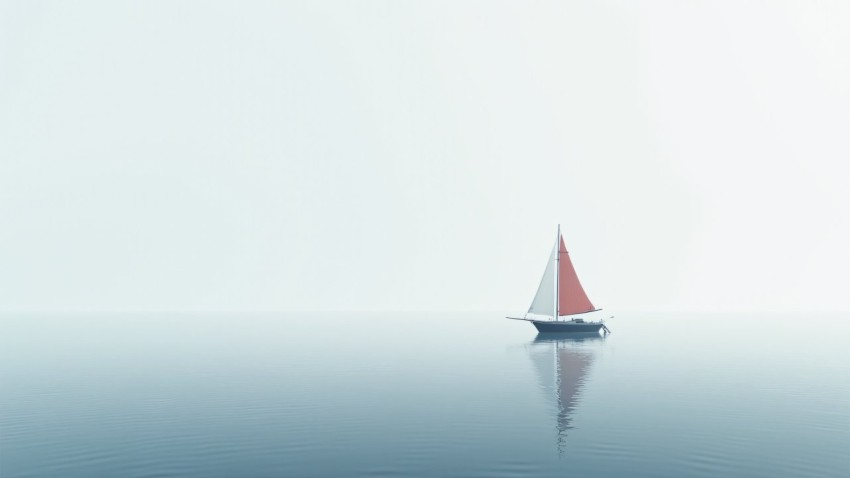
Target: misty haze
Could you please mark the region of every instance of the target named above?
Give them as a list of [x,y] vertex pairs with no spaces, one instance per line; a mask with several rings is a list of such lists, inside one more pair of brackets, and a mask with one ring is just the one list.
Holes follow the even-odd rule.
[[850,476],[850,333],[848,178],[850,153],[850,3],[839,1],[497,1],[69,2],[15,0],[0,3],[0,477],[183,476]]

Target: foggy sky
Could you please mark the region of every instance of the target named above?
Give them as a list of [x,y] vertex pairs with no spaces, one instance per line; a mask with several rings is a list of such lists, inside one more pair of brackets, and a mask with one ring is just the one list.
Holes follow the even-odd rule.
[[850,2],[671,1],[461,2],[379,2],[53,2],[7,1],[0,4],[0,310],[511,310],[522,314],[533,298],[559,222],[576,268],[592,301],[607,309],[850,309],[847,164],[850,153]]

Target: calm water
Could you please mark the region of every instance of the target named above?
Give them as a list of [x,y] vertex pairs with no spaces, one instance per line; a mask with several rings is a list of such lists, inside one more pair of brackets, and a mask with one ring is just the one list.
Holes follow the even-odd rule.
[[0,477],[185,476],[209,477],[332,476],[764,476],[848,477],[850,464],[850,316],[800,317],[623,314],[607,323],[614,333],[605,339],[541,341],[530,324],[502,319],[502,314],[381,314],[317,315],[187,315],[7,316],[0,318]]

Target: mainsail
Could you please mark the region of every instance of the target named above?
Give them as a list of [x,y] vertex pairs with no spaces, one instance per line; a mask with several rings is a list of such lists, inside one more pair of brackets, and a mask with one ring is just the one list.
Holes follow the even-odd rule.
[[588,312],[596,310],[588,298],[579,280],[575,270],[567,252],[562,236],[560,241],[559,279],[558,315],[562,316]]

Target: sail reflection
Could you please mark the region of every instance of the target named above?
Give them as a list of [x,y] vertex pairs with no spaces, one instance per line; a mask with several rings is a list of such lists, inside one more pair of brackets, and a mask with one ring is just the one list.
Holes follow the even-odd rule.
[[550,400],[554,397],[556,408],[556,426],[557,434],[556,443],[559,454],[563,453],[568,430],[573,429],[572,422],[575,411],[580,403],[582,393],[597,350],[593,345],[603,342],[604,337],[598,334],[572,335],[539,334],[528,346],[529,353],[535,366],[541,386],[546,399]]

